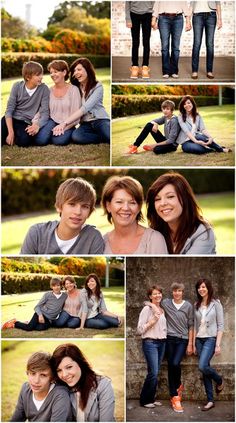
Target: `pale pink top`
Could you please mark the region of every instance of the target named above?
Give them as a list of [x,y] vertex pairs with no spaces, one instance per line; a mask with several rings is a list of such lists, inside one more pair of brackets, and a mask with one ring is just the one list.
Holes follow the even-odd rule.
[[166,13],[175,13],[177,14],[182,13],[186,16],[190,16],[191,14],[191,10],[188,6],[187,1],[156,1],[154,5],[153,13],[153,17],[154,16],[158,17],[159,14]]
[[[75,86],[69,83],[69,87],[66,93],[63,97],[56,97],[53,93],[53,88],[50,89],[50,101],[49,99],[50,116],[56,123],[60,123],[64,121],[72,114],[76,111],[80,109],[81,105],[81,97],[79,89]],[[76,121],[68,126],[73,126],[79,122],[78,118]]]
[[79,312],[81,304],[80,301],[80,294],[79,291],[77,296],[73,298],[68,296],[64,304],[63,310],[67,312],[70,316],[77,317],[79,316]]
[[137,329],[138,334],[140,334],[143,339],[147,338],[158,339],[165,339],[167,336],[167,329],[166,320],[165,316],[163,312],[157,321],[153,324],[151,322],[155,317],[152,307],[148,306],[144,306],[139,316],[139,319]]
[[[145,228],[144,234],[141,238],[140,242],[137,249],[132,253],[130,254],[168,254],[166,243],[164,238],[162,234],[159,232],[153,229],[149,228]],[[114,254],[111,248],[111,246],[109,240],[109,233],[108,233],[104,235],[105,247],[104,254]],[[122,250],[120,253],[122,254]]]

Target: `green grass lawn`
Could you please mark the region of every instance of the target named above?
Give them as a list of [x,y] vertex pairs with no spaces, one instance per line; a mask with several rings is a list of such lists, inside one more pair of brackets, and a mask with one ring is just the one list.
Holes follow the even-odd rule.
[[[3,341],[2,346],[2,390],[1,394],[2,410],[2,414],[1,421],[10,421],[10,418],[14,411],[21,385],[27,380],[26,371],[26,363],[30,355],[35,352],[41,350],[52,353],[56,347],[66,341],[52,341],[48,340],[44,341],[36,340],[38,341]],[[88,359],[94,369],[97,373],[105,375],[111,378],[112,384],[115,394],[115,416],[117,421],[124,421],[124,342],[119,340],[104,340],[100,341],[96,340],[73,340],[72,342],[78,345]]]
[[[17,146],[2,146],[2,166],[8,166],[62,166],[106,166],[110,165],[110,146],[106,144],[95,145],[83,145],[79,146],[74,144],[70,144],[62,147],[58,146],[50,145],[43,147],[37,147],[21,148]],[[104,105],[110,116],[110,69],[108,68],[96,69],[97,79],[103,84],[104,90]],[[2,95],[1,99],[2,103],[2,114],[5,112],[7,101],[9,97],[11,88],[14,83],[22,78],[6,79],[2,83]],[[49,87],[53,85],[50,75],[45,75],[43,80]]]
[[[85,329],[79,332],[68,328],[51,328],[45,331],[38,331],[26,332],[19,329],[9,329],[2,331],[2,338],[56,338],[61,337],[76,338],[80,337],[85,338],[124,338],[124,324],[120,328],[112,328],[104,331],[100,331],[92,329]],[[43,297],[44,292],[38,292],[34,293],[30,293],[7,295],[2,296],[2,323],[10,319],[15,318],[20,321],[28,321],[33,316],[34,308],[38,302]],[[104,294],[106,305],[108,310],[118,315],[122,318],[122,322],[124,322],[124,287],[111,287],[102,289]]]
[[[234,254],[234,238],[235,234],[234,227],[234,193],[229,193],[209,194],[197,196],[199,203],[203,210],[203,214],[206,219],[210,221],[214,228],[217,242],[217,254],[229,255]],[[49,213],[43,215],[39,214],[20,219],[20,217],[6,221],[2,223],[2,254],[18,254],[28,229],[33,224],[45,221],[57,219],[58,217],[56,213]],[[89,224],[95,224],[100,231],[104,234],[112,229],[105,216],[104,216],[101,208],[97,208],[95,214],[94,212],[88,220]],[[146,214],[145,206],[143,210],[145,216]],[[147,226],[147,222],[143,224]]]
[[[201,156],[183,153],[180,145],[176,152],[166,154],[158,156],[151,151],[144,151],[141,146],[138,154],[127,154],[128,146],[133,143],[146,123],[157,117],[161,116],[161,112],[127,117],[113,120],[112,123],[112,164],[115,166],[143,166],[200,166],[234,166],[235,162],[234,145],[234,105],[224,105],[221,107],[218,106],[204,107],[199,108],[199,111],[204,120],[206,127],[219,144],[233,149],[233,152],[225,154],[212,153]],[[150,134],[142,145],[156,143]]]

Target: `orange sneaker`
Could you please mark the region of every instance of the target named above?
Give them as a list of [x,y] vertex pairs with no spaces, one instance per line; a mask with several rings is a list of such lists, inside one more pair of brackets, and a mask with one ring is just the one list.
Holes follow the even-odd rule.
[[3,324],[1,329],[4,330],[10,328],[14,328],[15,326],[16,319],[12,319],[8,321]]
[[129,147],[128,154],[137,154],[138,152],[138,147],[134,145],[130,145]]
[[142,66],[142,69],[141,74],[143,79],[149,79],[150,77],[150,68],[147,66]]
[[152,151],[153,149],[154,148],[150,145],[144,145],[143,148],[145,151]]
[[132,79],[137,79],[139,75],[139,67],[137,66],[131,66],[130,69],[131,72],[130,77]]
[[175,396],[170,399],[170,400],[172,407],[174,411],[179,413],[183,412],[183,408],[181,404],[180,398],[179,396]]
[[181,384],[177,390],[178,395],[180,398],[181,399],[182,399],[182,395],[184,390],[184,386]]

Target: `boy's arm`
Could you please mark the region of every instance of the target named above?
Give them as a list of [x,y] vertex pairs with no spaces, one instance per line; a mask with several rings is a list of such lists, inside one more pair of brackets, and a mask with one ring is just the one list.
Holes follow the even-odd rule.
[[13,145],[14,143],[15,133],[14,135],[13,122],[12,117],[5,117],[6,124],[8,131],[8,135],[6,139],[6,143],[9,145]]
[[96,231],[96,233],[94,237],[89,250],[89,254],[102,254],[104,250],[105,246],[105,244],[102,236],[100,232],[98,231]]
[[177,118],[172,118],[170,124],[170,130],[169,135],[167,140],[167,144],[173,144],[176,140],[180,131],[180,127]]
[[54,400],[52,404],[52,407],[50,421],[53,422],[63,422],[72,421],[72,409],[69,394],[66,389],[64,390],[60,389],[58,392],[57,387],[53,388],[56,389],[55,394]]
[[10,422],[25,422],[27,417],[25,413],[24,402],[23,403],[22,389],[24,388],[21,388],[21,391],[19,395],[17,404],[14,412],[10,420]]
[[125,13],[126,27],[128,28],[132,28],[131,15],[130,17],[131,3],[130,1],[126,1],[125,4]]
[[39,117],[40,115],[39,122],[39,128],[43,127],[47,122],[49,119],[49,114],[50,116],[49,109],[49,99],[50,93],[49,88],[45,85],[43,90],[41,104],[39,110]]
[[[41,315],[43,318],[43,314],[41,308],[47,301],[47,299],[48,293],[46,292],[35,307],[34,309],[37,314],[40,318]],[[40,323],[44,323],[44,321],[40,321]],[[40,319],[42,320],[41,317]]]
[[39,253],[38,248],[38,234],[35,225],[29,229],[29,230],[24,240],[23,244],[21,248],[20,254],[37,254]]

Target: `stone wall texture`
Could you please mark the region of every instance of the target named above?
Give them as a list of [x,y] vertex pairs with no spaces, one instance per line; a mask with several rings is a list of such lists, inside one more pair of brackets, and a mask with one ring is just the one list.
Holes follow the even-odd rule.
[[[215,56],[233,56],[235,52],[234,34],[235,34],[235,1],[221,1],[222,9],[223,27],[219,30],[216,29],[215,36]],[[131,38],[130,29],[126,28],[125,19],[125,1],[112,1],[112,56],[131,56]],[[183,29],[180,48],[181,56],[191,57],[193,34],[193,30],[186,32]],[[151,56],[161,56],[161,48],[159,30],[154,31],[152,30],[150,45],[151,45]],[[203,39],[201,52],[201,56],[205,56],[205,39],[203,35]],[[142,41],[140,44],[140,57],[142,54]]]
[[[147,299],[146,294],[147,288],[155,284],[161,285],[164,290],[164,297],[170,296],[170,285],[177,281],[185,283],[185,298],[193,303],[196,299],[195,290],[195,284],[199,278],[204,277],[210,279],[214,286],[215,296],[221,300],[224,309],[225,321],[225,329],[222,342],[222,351],[220,355],[212,359],[212,364],[223,375],[225,382],[225,388],[221,395],[221,399],[228,400],[234,400],[234,359],[235,355],[234,348],[235,343],[234,336],[235,306],[234,291],[234,258],[230,257],[167,257],[163,258],[151,257],[127,257],[127,270],[126,284],[127,288],[126,309],[127,342],[126,347],[127,387],[126,394],[128,399],[138,399],[146,373],[146,364],[141,347],[141,338],[136,334],[136,330],[139,314],[143,306],[143,302]],[[205,400],[205,395],[201,375],[198,369],[198,359],[194,356],[183,358],[183,380],[185,387],[185,399]],[[167,379],[167,364],[164,358],[159,378],[158,398],[165,399],[169,397]]]

